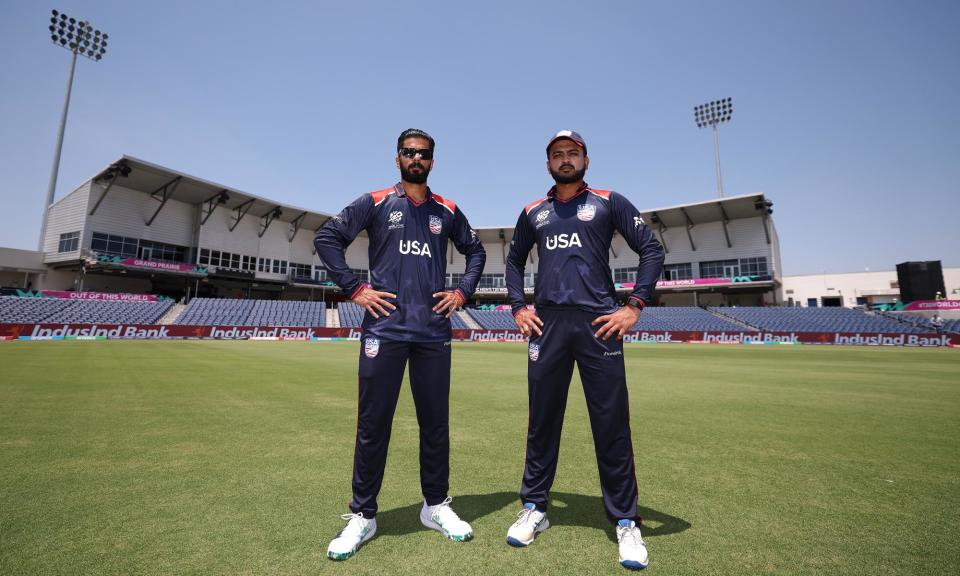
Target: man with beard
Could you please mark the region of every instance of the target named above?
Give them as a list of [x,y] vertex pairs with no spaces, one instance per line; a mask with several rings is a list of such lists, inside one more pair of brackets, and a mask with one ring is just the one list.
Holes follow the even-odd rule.
[[[641,520],[637,513],[637,485],[629,421],[629,406],[621,336],[636,323],[645,304],[651,300],[664,260],[664,250],[631,202],[616,192],[591,188],[582,180],[589,164],[586,143],[578,133],[566,130],[556,134],[547,145],[547,168],[556,183],[545,197],[526,206],[516,225],[506,266],[506,282],[516,324],[529,339],[528,370],[529,419],[525,467],[520,493],[523,507],[507,534],[507,542],[514,546],[527,546],[549,526],[547,514],[549,492],[556,472],[564,411],[574,363],[578,366],[585,393],[595,448],[606,514],[616,524],[620,564],[631,569],[643,569],[648,563],[647,551],[638,526]],[[631,249],[640,255],[635,289],[623,307],[618,305],[607,256],[615,230],[622,235]],[[534,299],[536,311],[525,307],[523,285],[525,262],[534,243],[538,247],[539,263]]]
[[[328,558],[346,560],[376,533],[377,496],[382,484],[394,413],[407,361],[410,365],[410,381],[420,432],[420,478],[424,502],[420,514],[421,523],[455,541],[471,540],[473,529],[452,510],[449,495],[449,400],[451,357],[451,315],[470,297],[477,285],[486,259],[482,244],[455,203],[432,192],[426,182],[433,164],[434,139],[422,130],[408,129],[398,137],[396,162],[402,180],[391,187],[363,195],[324,225],[315,238],[315,247],[332,280],[365,311],[359,365],[358,422],[356,435],[350,513],[342,516],[347,526],[328,544]],[[362,282],[349,270],[344,251],[363,229],[369,236],[370,285]],[[449,241],[467,258],[461,283],[453,290],[445,290],[447,250]]]

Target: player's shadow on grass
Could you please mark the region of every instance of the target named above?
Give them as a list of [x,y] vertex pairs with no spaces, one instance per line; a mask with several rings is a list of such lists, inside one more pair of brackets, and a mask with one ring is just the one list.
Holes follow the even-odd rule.
[[[578,526],[603,529],[610,540],[616,542],[616,532],[614,524],[607,518],[602,498],[597,496],[555,492],[551,496],[548,515],[551,525]],[[505,536],[507,528],[515,519],[514,515],[519,509],[519,498],[517,492],[499,492],[488,494],[455,496],[452,505],[459,515],[474,526],[476,530],[480,520],[490,515],[502,518],[502,533],[497,536]],[[382,535],[402,535],[425,530],[418,518],[422,502],[407,506],[378,512],[378,533]],[[644,518],[643,538],[664,536],[684,531],[691,527],[690,523],[680,518],[650,508],[638,507],[638,513]]]

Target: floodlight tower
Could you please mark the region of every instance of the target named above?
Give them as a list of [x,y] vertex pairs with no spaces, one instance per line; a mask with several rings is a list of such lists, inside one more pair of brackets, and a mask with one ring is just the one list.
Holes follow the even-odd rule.
[[720,164],[718,133],[718,124],[729,121],[732,116],[732,98],[727,98],[710,102],[694,107],[695,119],[698,128],[703,128],[707,126],[712,126],[715,151],[715,162],[719,197],[723,199],[723,189]]
[[70,51],[72,55],[64,106],[62,111],[54,157],[42,219],[38,250],[43,252],[49,206],[53,203],[58,175],[59,165],[75,70],[78,54],[95,61],[101,60],[106,51],[108,35],[94,28],[86,21],[80,21],[56,10],[52,10],[49,29],[52,42]]

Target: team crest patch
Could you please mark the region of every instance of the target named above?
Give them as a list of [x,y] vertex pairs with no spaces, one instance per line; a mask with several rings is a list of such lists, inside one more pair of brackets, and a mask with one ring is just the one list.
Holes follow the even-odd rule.
[[528,350],[530,360],[534,362],[538,360],[540,352],[540,345],[535,343],[530,343]]
[[380,344],[379,339],[375,338],[369,338],[365,340],[364,351],[365,355],[369,358],[374,358],[378,355]]
[[591,221],[595,217],[596,209],[596,205],[586,204],[578,205],[577,212],[577,216],[579,220],[584,221]]
[[432,215],[429,218],[429,229],[432,234],[437,235],[441,234],[442,228],[442,219],[436,216]]

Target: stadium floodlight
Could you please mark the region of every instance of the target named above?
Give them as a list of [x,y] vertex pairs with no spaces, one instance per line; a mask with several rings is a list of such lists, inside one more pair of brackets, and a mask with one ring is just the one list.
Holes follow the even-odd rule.
[[732,97],[713,101],[694,107],[695,120],[698,128],[704,128],[710,126],[713,132],[715,153],[715,163],[719,196],[723,199],[723,189],[720,164],[718,133],[718,124],[730,121],[732,114]]
[[108,35],[96,29],[88,22],[71,17],[56,10],[52,10],[48,29],[53,43],[70,51],[72,56],[65,99],[60,122],[52,169],[42,219],[38,250],[43,252],[49,208],[54,199],[65,128],[68,112],[77,57],[81,55],[94,61],[102,60],[108,45]]

